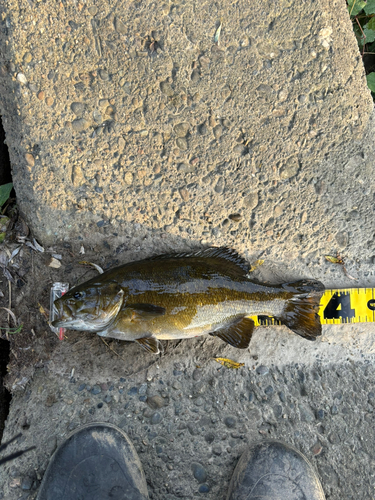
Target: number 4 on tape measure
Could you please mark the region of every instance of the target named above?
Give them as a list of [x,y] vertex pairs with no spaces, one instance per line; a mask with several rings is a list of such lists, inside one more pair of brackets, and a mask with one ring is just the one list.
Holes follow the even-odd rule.
[[322,324],[335,324],[348,323],[371,322],[375,322],[375,289],[369,288],[355,288],[349,289],[326,290],[321,300],[321,307],[319,313]]
[[[337,324],[348,323],[375,322],[375,289],[371,288],[350,288],[348,289],[329,289],[325,290],[320,303],[319,315],[322,324]],[[264,326],[281,324],[281,322],[272,317],[264,316],[252,316],[256,326]]]

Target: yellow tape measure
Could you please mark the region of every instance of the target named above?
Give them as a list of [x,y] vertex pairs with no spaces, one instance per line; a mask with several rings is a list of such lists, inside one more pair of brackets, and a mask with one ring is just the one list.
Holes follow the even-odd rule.
[[[322,324],[339,324],[350,323],[375,322],[375,288],[346,288],[344,289],[331,289],[325,290],[321,300],[319,314]],[[272,317],[264,316],[254,316],[252,318],[256,326],[264,326],[281,324],[281,322]]]

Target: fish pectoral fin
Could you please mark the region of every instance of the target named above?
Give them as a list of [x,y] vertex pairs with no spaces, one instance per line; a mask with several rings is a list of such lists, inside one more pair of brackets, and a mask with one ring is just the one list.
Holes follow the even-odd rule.
[[165,315],[166,309],[162,307],[150,304],[146,304],[140,303],[138,304],[130,304],[125,307],[125,309],[130,311],[133,313],[133,317],[130,319],[137,320],[149,320]]
[[243,318],[236,322],[209,334],[216,337],[218,337],[234,347],[242,349],[246,349],[249,345],[253,333],[254,327],[254,321],[249,318]]
[[138,339],[135,340],[142,348],[149,352],[156,354],[164,352],[164,351],[163,347],[161,343],[156,337],[152,336],[147,336],[149,337],[145,337]]

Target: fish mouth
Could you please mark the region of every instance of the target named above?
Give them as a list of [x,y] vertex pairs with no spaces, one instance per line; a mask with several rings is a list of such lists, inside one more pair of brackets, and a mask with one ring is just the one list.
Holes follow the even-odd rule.
[[70,323],[74,322],[75,318],[73,311],[68,305],[61,302],[56,301],[54,305],[55,311],[57,311],[56,318],[52,323],[51,323],[53,327],[66,327],[70,325]]

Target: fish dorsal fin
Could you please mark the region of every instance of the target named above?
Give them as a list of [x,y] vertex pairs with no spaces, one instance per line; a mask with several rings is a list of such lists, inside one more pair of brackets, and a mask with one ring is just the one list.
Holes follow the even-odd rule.
[[161,343],[157,338],[153,336],[148,336],[150,337],[145,337],[138,339],[135,340],[138,344],[142,346],[146,351],[151,352],[155,354],[157,354],[161,352],[164,352],[164,350]]
[[145,320],[149,320],[165,315],[166,309],[162,307],[153,305],[154,304],[148,304],[138,303],[136,304],[127,304],[123,309],[124,312],[129,312],[133,313],[134,317],[131,315],[130,319]]
[[250,270],[250,264],[233,249],[225,247],[212,247],[201,250],[181,253],[177,253],[165,254],[146,259],[156,261],[156,260],[177,259],[201,258],[212,259],[221,259],[227,263],[225,264],[233,264],[237,271],[240,269],[245,276]]
[[242,349],[246,349],[249,345],[253,333],[254,327],[254,321],[249,318],[242,318],[238,321],[227,326],[213,332],[209,334],[216,337],[218,337],[234,347]]

